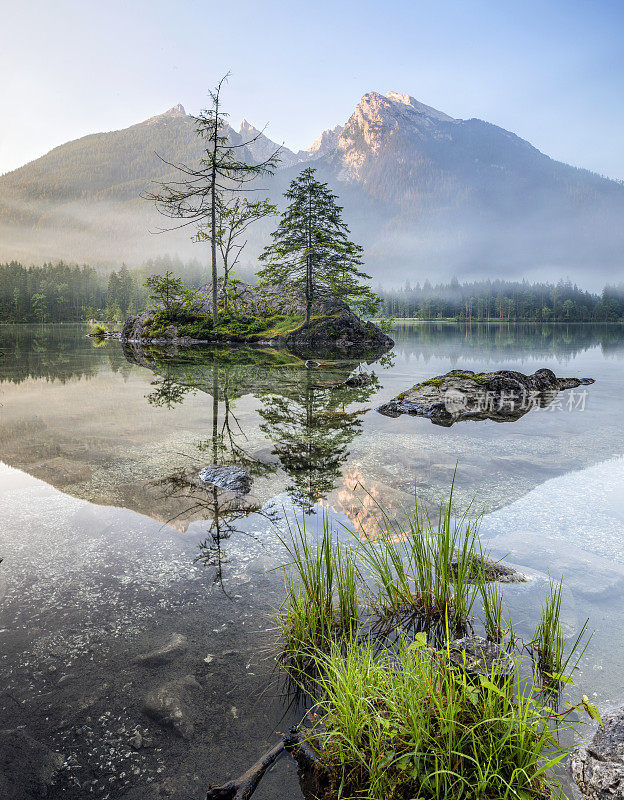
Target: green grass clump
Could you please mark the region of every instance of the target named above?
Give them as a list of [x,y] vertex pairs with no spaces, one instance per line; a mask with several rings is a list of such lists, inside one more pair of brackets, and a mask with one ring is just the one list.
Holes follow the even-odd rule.
[[323,723],[312,732],[312,742],[318,753],[319,763],[329,785],[325,797],[377,800],[504,800],[534,800],[561,797],[559,785],[547,776],[547,770],[567,754],[554,743],[548,721],[530,693],[520,691],[517,671],[503,679],[492,676],[471,680],[462,669],[452,664],[445,651],[431,650],[420,637],[411,642],[403,637],[394,653],[379,653],[369,640],[362,642],[352,638],[317,655],[319,694],[317,709]]
[[388,614],[401,615],[407,612],[416,612],[426,623],[439,623],[448,618],[454,631],[460,634],[467,626],[480,585],[484,580],[482,572],[474,566],[483,563],[478,537],[479,519],[470,519],[466,514],[455,518],[452,508],[452,487],[449,500],[441,504],[435,521],[416,504],[415,510],[400,525],[381,510],[378,535],[374,539],[364,538],[360,552],[378,588],[377,602],[379,609]]
[[146,338],[171,338],[171,333],[167,331],[167,327],[173,325],[177,328],[177,336],[213,342],[238,341],[252,341],[282,336],[292,332],[301,326],[304,318],[300,316],[274,314],[265,318],[220,310],[217,325],[213,324],[212,318],[208,315],[182,310],[173,315],[169,314],[163,310],[158,310],[152,319],[144,320],[142,336]]
[[589,644],[590,637],[582,644],[588,625],[586,621],[571,647],[567,650],[560,620],[562,592],[562,581],[557,582],[550,580],[550,592],[542,606],[541,617],[530,645],[535,653],[537,666],[547,687],[551,689],[558,689],[562,682],[569,682],[569,678],[566,674],[576,652],[580,650],[572,668],[575,668]]
[[298,521],[295,529],[290,531],[290,539],[284,543],[291,559],[286,577],[287,596],[283,608],[283,614],[278,618],[283,640],[283,661],[297,670],[305,670],[317,652],[326,650],[333,639],[354,630],[358,623],[359,609],[358,574],[354,551],[341,546],[328,520],[324,517],[322,534],[317,541],[308,535],[304,523]]
[[487,636],[490,640],[499,644],[503,642],[505,634],[510,632],[513,637],[511,621],[506,624],[503,619],[503,612],[504,606],[502,592],[499,586],[494,582],[481,582],[479,586],[482,601],[483,617],[484,626]]
[[448,377],[443,376],[427,379],[413,386],[411,389],[402,392],[396,397],[399,401],[404,400],[406,396],[422,387],[431,386],[440,387],[449,379],[461,379],[470,380],[480,385],[485,385],[492,376],[492,373],[483,373],[473,374],[460,372]]
[[91,326],[90,331],[90,335],[97,338],[101,338],[106,334],[106,330],[105,326],[100,323],[96,323]]
[[[565,672],[587,629],[587,622],[569,649],[561,631],[561,584],[552,583],[533,640],[527,644],[516,638],[500,586],[486,579],[486,566],[478,540],[478,521],[452,513],[453,486],[434,519],[418,508],[398,525],[381,510],[380,531],[374,540],[350,530],[354,546],[342,544],[330,519],[324,515],[317,537],[308,534],[302,519],[284,543],[290,556],[286,578],[287,595],[279,620],[282,636],[282,663],[295,686],[313,702],[318,721],[306,736],[316,754],[321,800],[553,800],[564,797],[551,769],[568,754],[555,736],[572,725],[566,721],[571,713],[582,708],[600,723],[600,713],[585,695],[582,702],[559,712],[561,686],[573,683]],[[458,663],[452,654],[451,641],[473,631],[476,624],[499,649],[489,671]]]

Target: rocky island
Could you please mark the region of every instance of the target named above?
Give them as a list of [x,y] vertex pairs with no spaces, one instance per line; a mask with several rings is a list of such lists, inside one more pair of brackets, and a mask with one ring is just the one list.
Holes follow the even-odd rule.
[[154,305],[143,312],[129,317],[124,323],[120,338],[123,343],[135,345],[197,345],[243,343],[283,348],[300,355],[333,355],[357,357],[368,354],[380,354],[393,347],[394,341],[372,322],[363,320],[349,308],[348,304],[334,296],[324,296],[313,303],[310,319],[307,323],[305,303],[296,292],[289,292],[280,287],[271,286],[257,287],[240,281],[228,286],[227,310],[221,309],[218,324],[214,325],[210,315],[211,286],[207,285],[195,291],[195,305],[190,309],[180,304],[166,308],[162,305]]
[[453,370],[443,375],[422,381],[378,408],[378,412],[388,417],[397,417],[403,414],[426,417],[435,424],[448,427],[459,421],[487,419],[498,422],[516,421],[533,408],[544,408],[554,403],[557,395],[561,391],[595,383],[593,378],[557,378],[550,369],[540,369],[530,376],[516,371],[504,370],[482,373],[478,373],[468,370]]

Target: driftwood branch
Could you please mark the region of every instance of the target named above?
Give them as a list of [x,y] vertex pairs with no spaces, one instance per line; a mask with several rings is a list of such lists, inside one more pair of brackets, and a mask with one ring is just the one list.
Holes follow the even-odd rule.
[[297,749],[296,756],[299,764],[311,767],[317,762],[317,757],[298,727],[294,727],[289,733],[283,736],[281,740],[269,750],[254,764],[239,777],[215,788],[209,785],[205,800],[249,800],[264,775],[281,754],[287,750]]
[[268,768],[273,764],[285,749],[287,736],[284,738],[266,753],[252,766],[236,780],[229,781],[221,786],[208,788],[206,800],[248,800],[251,796]]

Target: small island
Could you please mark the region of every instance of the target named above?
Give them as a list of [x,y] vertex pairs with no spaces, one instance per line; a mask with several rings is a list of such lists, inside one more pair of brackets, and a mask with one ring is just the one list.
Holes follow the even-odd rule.
[[289,291],[270,285],[258,287],[232,279],[226,287],[219,283],[219,296],[227,295],[227,311],[220,300],[218,319],[215,326],[210,311],[212,288],[210,284],[195,290],[188,290],[176,279],[169,275],[152,281],[154,304],[144,312],[131,316],[125,322],[120,336],[122,343],[134,345],[181,346],[242,343],[286,349],[300,355],[330,355],[354,357],[381,354],[393,346],[393,340],[375,324],[361,319],[346,302],[335,296],[325,296],[311,303],[309,320],[306,316],[306,305],[296,291]]
[[[285,348],[302,356],[330,355],[356,358],[371,354],[382,354],[395,343],[380,327],[360,317],[376,315],[382,303],[365,282],[371,277],[361,270],[363,248],[351,241],[336,195],[316,177],[315,170],[307,167],[291,183],[284,197],[289,201],[268,244],[258,258],[257,285],[237,280],[233,272],[247,243],[243,236],[251,224],[277,213],[277,207],[265,200],[251,200],[230,186],[218,190],[202,167],[188,186],[165,186],[151,198],[165,215],[196,223],[195,241],[210,241],[212,257],[211,281],[200,287],[189,287],[171,272],[152,275],[146,281],[151,304],[148,309],[127,319],[118,338],[133,345],[191,345],[243,343]],[[240,182],[271,171],[277,154],[264,164],[252,166],[237,161],[228,162],[228,179],[235,173]],[[93,335],[112,336],[99,326]],[[210,197],[209,214],[205,205],[206,193]],[[227,158],[234,158],[226,146]],[[211,165],[217,172],[220,162]]]
[[[546,408],[554,403],[559,392],[595,383],[593,378],[558,378],[550,369],[541,369],[530,375],[510,370],[502,370],[483,373],[456,369],[445,374],[422,381],[378,408],[378,412],[389,417],[398,417],[403,414],[428,418],[433,424],[448,427],[460,421],[471,421],[489,420],[497,422],[509,422],[518,420],[533,408]],[[585,400],[583,394],[579,399],[569,398],[569,403],[578,403]]]

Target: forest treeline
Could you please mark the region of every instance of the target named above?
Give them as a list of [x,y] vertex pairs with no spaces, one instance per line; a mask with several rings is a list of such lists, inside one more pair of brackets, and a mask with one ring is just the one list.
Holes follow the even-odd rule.
[[[148,276],[172,271],[190,285],[203,285],[208,281],[207,268],[197,260],[187,262],[165,256],[147,261],[141,268],[129,270],[124,266],[105,275],[86,265],[80,266],[60,262],[28,267],[14,261],[0,265],[0,322],[74,322],[93,318],[118,322],[147,304],[146,280]],[[433,285],[429,281],[395,290],[378,289],[386,315],[398,318],[439,319],[455,319],[475,322],[488,320],[558,322],[611,322],[624,320],[624,285],[605,287],[600,294],[585,291],[565,280],[556,284],[500,281],[461,283],[454,279],[450,283]]]
[[605,287],[600,294],[585,291],[568,281],[561,281],[555,284],[545,283],[514,282],[497,280],[463,283],[454,278],[450,283],[433,285],[428,281],[413,287],[408,283],[400,289],[390,291],[381,289],[377,291],[383,302],[383,310],[386,315],[398,318],[414,318],[430,320],[443,319],[455,319],[469,322],[495,320],[514,321],[565,322],[612,322],[624,319],[624,284]]
[[29,322],[75,322],[94,318],[117,323],[147,304],[146,278],[150,275],[173,271],[187,283],[200,285],[206,282],[206,268],[197,261],[183,262],[178,258],[165,257],[147,260],[141,268],[129,270],[124,264],[120,269],[104,274],[87,265],[78,266],[60,262],[27,267],[15,261],[0,264],[0,323]]

